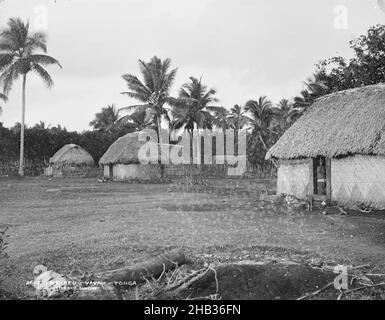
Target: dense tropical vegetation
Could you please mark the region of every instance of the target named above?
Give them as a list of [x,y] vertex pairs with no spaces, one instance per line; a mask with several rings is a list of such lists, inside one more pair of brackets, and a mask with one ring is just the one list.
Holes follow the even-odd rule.
[[[216,90],[203,83],[202,78],[191,76],[187,82],[180,87],[177,97],[169,95],[178,70],[171,67],[171,59],[161,59],[155,56],[148,62],[139,59],[139,71],[142,79],[130,73],[122,76],[129,90],[121,93],[138,102],[118,109],[113,105],[105,106],[90,123],[93,130],[80,133],[68,131],[60,127],[46,127],[44,122],[25,129],[25,157],[27,161],[37,161],[43,163],[66,143],[77,143],[86,148],[97,161],[111,143],[124,134],[149,128],[158,130],[166,124],[172,130],[185,130],[191,134],[194,129],[247,129],[248,157],[251,166],[259,168],[268,165],[264,159],[265,153],[294,122],[321,96],[340,90],[373,84],[385,81],[385,24],[369,28],[368,33],[349,43],[355,55],[350,59],[334,57],[320,61],[316,66],[314,74],[303,83],[303,90],[294,99],[282,99],[275,105],[266,96],[256,97],[246,101],[244,105],[222,106]],[[17,19],[11,19],[7,27],[0,35],[0,81],[4,94],[0,92],[0,100],[6,102],[14,80],[20,75],[23,79],[23,97],[25,97],[25,82],[27,73],[34,71],[44,80],[48,87],[52,85],[52,79],[42,66],[53,64],[61,65],[54,58],[41,54],[36,54],[35,50],[47,51],[45,35],[40,33],[30,34],[28,25]],[[0,127],[0,161],[15,161],[16,157],[23,158],[24,119],[25,99],[23,98],[22,122],[11,128]],[[22,164],[19,171],[22,175]],[[20,146],[20,152],[16,149]]]
[[[124,131],[120,132],[116,131],[110,132],[106,132],[97,130],[80,132],[69,131],[59,125],[51,127],[47,126],[42,122],[31,127],[25,126],[25,165],[26,175],[37,175],[41,174],[44,167],[47,166],[50,157],[64,145],[71,143],[79,144],[89,152],[97,162],[110,145],[119,137],[125,133]],[[21,124],[19,123],[10,128],[5,128],[0,122],[0,166],[2,166],[3,173],[14,175],[18,174],[18,162]]]

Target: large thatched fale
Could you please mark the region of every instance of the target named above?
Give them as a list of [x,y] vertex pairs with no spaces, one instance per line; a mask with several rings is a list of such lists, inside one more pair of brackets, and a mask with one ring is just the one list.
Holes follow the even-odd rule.
[[[140,132],[132,132],[116,140],[109,148],[99,161],[99,164],[103,166],[104,176],[106,178],[117,181],[136,180],[149,180],[160,179],[162,175],[161,172],[161,166],[158,164],[141,164],[138,158],[140,148],[148,141],[140,141],[139,138]],[[150,131],[146,132],[152,142],[156,144],[156,137],[152,137]]]
[[347,204],[363,203],[377,207],[385,207],[385,84],[378,84],[334,93],[319,98],[309,109],[279,140],[267,153],[266,159],[274,158],[279,160],[280,165],[278,171],[278,193],[291,194],[303,199],[307,194]]
[[94,161],[91,155],[85,150],[79,146],[75,144],[68,144],[63,147],[58,151],[51,157],[49,162],[49,166],[46,171],[46,174],[49,176],[61,177],[70,176],[88,176],[93,171],[94,165]]

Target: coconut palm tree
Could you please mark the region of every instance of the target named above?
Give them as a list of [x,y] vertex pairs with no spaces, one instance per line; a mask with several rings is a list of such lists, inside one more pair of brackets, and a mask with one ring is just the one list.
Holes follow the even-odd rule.
[[146,112],[142,110],[138,110],[129,115],[125,116],[125,117],[118,120],[117,124],[123,123],[129,128],[135,131],[141,131],[145,129],[150,129],[157,130],[157,125],[153,119],[148,119]]
[[235,136],[234,135],[235,143],[235,154],[238,155],[238,137],[239,131],[250,124],[250,118],[245,115],[246,112],[245,112],[241,106],[237,104],[233,106],[228,114],[227,119],[229,127],[234,130]]
[[212,122],[214,126],[225,131],[225,130],[230,128],[230,124],[228,116],[229,116],[229,112],[226,108],[222,107],[215,107],[214,111],[213,112],[213,122]]
[[302,115],[303,111],[302,109],[298,108],[295,107],[294,104],[287,99],[281,99],[277,105],[277,107],[279,110],[277,116],[274,120],[276,121],[275,126],[280,128],[279,129],[280,133],[282,133],[287,129]]
[[[159,158],[162,153],[162,145],[161,122],[163,117],[170,123],[170,119],[168,114],[168,110],[164,107],[169,97],[169,92],[174,81],[178,69],[169,70],[171,65],[171,60],[167,58],[163,61],[155,56],[147,63],[139,59],[139,66],[143,81],[141,81],[135,76],[131,74],[126,74],[121,77],[125,80],[130,91],[122,93],[143,103],[139,105],[133,105],[119,109],[119,112],[132,110],[144,112],[146,113],[145,122],[151,121],[155,121],[157,124],[159,144]],[[120,119],[122,121],[127,121],[129,116],[128,114]]]
[[110,132],[113,127],[114,127],[116,122],[119,118],[118,112],[113,104],[101,109],[101,112],[95,114],[95,119],[88,124],[93,127],[94,131],[95,130]]
[[[217,128],[222,130],[224,134],[224,147],[223,151],[225,156],[227,153],[227,147],[226,136],[225,131],[230,128],[230,124],[228,116],[229,116],[229,112],[226,108],[222,107],[214,107],[212,124]],[[237,135],[236,133],[235,140],[235,145],[237,145]]]
[[[160,148],[160,155],[161,153],[161,122],[163,116],[170,124],[170,119],[165,105],[169,97],[169,92],[174,81],[178,69],[173,69],[169,71],[171,64],[171,60],[169,59],[162,60],[155,56],[147,63],[139,59],[139,66],[143,81],[141,81],[135,76],[131,74],[126,74],[121,77],[125,80],[130,91],[122,93],[141,102],[142,104],[125,107],[120,109],[119,112],[124,111],[129,111],[133,110],[146,112],[146,122],[152,120],[156,122],[157,124]],[[124,118],[129,118],[129,114],[120,119],[124,122]]]
[[246,112],[245,112],[241,106],[237,104],[232,107],[228,115],[228,121],[231,128],[237,131],[238,130],[242,129],[247,126],[250,122],[250,118],[245,115]]
[[53,86],[53,81],[50,75],[43,67],[47,65],[56,64],[61,68],[60,63],[54,58],[50,56],[36,52],[40,51],[47,53],[46,35],[40,32],[32,33],[29,29],[29,22],[25,23],[18,18],[11,18],[8,22],[7,28],[0,33],[0,81],[3,85],[3,90],[5,94],[9,93],[15,80],[20,76],[23,78],[22,87],[22,115],[20,135],[20,154],[19,175],[24,177],[24,136],[25,118],[26,96],[26,82],[28,73],[33,72],[39,76],[44,82],[48,88]]
[[168,103],[173,107],[171,112],[173,119],[171,123],[172,128],[176,130],[184,128],[190,134],[190,158],[193,159],[192,148],[193,144],[193,129],[213,129],[214,116],[210,113],[215,112],[220,108],[212,105],[212,104],[218,102],[218,100],[215,96],[217,91],[213,88],[209,89],[206,85],[202,84],[202,78],[198,79],[194,77],[190,77],[190,82],[185,83],[180,89],[178,98],[169,98]]
[[268,148],[265,137],[269,135],[269,131],[271,131],[270,127],[270,123],[273,118],[275,114],[274,110],[273,110],[271,101],[267,99],[265,95],[256,100],[251,100],[246,103],[245,107],[245,111],[250,113],[249,119],[250,123],[253,127],[253,132],[258,138],[262,144],[263,147],[267,152]]
[[206,85],[203,85],[201,80],[194,77],[190,77],[190,82],[184,84],[180,89],[178,98],[169,98],[168,102],[172,107],[172,114],[173,118],[172,125],[173,129],[179,129],[184,128],[191,134],[194,129],[212,129],[214,118],[210,112],[216,112],[220,107],[213,106],[212,103],[218,102],[218,100],[215,96],[217,91],[214,88],[208,89]]
[[313,75],[313,78],[308,78],[304,83],[304,89],[301,91],[300,96],[296,96],[294,99],[294,107],[298,109],[306,110],[317,98],[328,93],[328,88],[325,82],[321,81],[317,75]]

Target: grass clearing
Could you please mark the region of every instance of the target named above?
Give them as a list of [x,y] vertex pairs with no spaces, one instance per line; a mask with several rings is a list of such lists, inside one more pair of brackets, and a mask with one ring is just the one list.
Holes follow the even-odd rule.
[[39,263],[62,274],[92,272],[134,264],[167,249],[182,248],[199,263],[203,262],[273,259],[288,259],[305,262],[316,256],[331,261],[356,265],[368,263],[377,271],[383,271],[385,264],[385,216],[381,213],[365,215],[353,212],[345,216],[333,214],[324,216],[318,211],[289,214],[286,208],[260,199],[264,190],[274,190],[274,181],[223,179],[208,180],[206,185],[186,191],[181,187],[183,183],[146,184],[128,183],[98,183],[93,179],[65,179],[27,178],[22,180],[0,179],[0,225],[9,226],[9,246],[7,252],[11,258],[1,262],[4,288],[22,298],[27,290],[26,282],[32,279],[32,269]]

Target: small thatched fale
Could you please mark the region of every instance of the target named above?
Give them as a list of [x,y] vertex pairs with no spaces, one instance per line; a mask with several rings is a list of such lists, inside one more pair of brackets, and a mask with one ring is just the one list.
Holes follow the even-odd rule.
[[309,109],[278,141],[267,153],[266,159],[273,158],[279,160],[277,190],[278,194],[287,194],[302,198],[312,196],[316,199],[333,201],[347,205],[360,203],[379,208],[385,208],[385,83],[370,86],[357,88],[326,95],[318,99]]
[[75,144],[68,144],[63,147],[58,151],[55,154],[49,161],[49,166],[46,171],[46,174],[49,176],[59,177],[76,176],[89,176],[94,170],[94,161],[91,155],[85,150],[79,146]]
[[[140,132],[132,132],[116,140],[109,148],[99,161],[99,164],[103,166],[104,177],[116,181],[143,180],[153,180],[160,179],[162,175],[161,165],[157,164],[141,164],[138,157],[140,148],[148,141],[146,140],[141,142],[139,138]],[[157,145],[156,138],[151,136],[151,131],[146,132],[146,133],[152,142]]]

